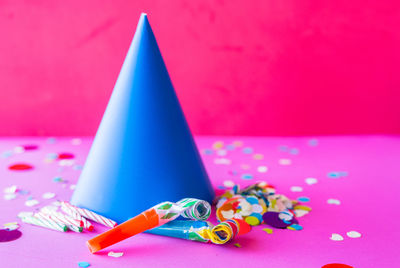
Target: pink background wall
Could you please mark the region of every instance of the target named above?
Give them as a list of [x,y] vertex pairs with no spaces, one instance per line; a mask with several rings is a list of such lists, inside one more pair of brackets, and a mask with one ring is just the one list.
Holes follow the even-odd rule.
[[210,1],[201,0],[191,1],[77,1],[0,1],[0,135],[94,135],[99,123],[135,29],[141,11],[147,12],[177,92],[192,129],[197,134],[282,135],[363,133],[400,133],[400,76],[399,72],[400,54],[400,1],[341,1],[306,0]]

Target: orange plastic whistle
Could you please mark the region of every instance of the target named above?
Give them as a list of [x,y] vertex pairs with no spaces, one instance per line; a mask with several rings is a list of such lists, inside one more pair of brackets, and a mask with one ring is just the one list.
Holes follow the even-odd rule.
[[115,244],[121,241],[155,227],[159,226],[159,217],[154,208],[152,208],[144,212],[133,218],[128,220],[112,229],[105,232],[87,241],[87,244],[91,253],[94,253],[107,247]]

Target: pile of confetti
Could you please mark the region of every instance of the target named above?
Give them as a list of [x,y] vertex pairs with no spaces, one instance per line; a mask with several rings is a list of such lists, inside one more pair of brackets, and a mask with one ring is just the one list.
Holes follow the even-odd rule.
[[259,182],[241,190],[240,189],[239,185],[235,185],[221,196],[220,196],[216,206],[217,208],[217,217],[219,221],[224,221],[230,219],[237,219],[244,220],[250,225],[255,226],[264,223],[276,228],[295,230],[302,230],[303,228],[296,219],[307,214],[311,211],[310,207],[301,204],[296,200],[291,200],[284,195],[280,194],[277,194],[275,188],[265,182]]

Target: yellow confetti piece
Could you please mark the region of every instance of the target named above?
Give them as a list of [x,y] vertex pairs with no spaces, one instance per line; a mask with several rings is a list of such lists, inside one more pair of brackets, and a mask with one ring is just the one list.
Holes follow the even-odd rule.
[[234,246],[238,248],[239,248],[243,247],[238,243],[235,243]]
[[261,160],[265,157],[261,154],[254,154],[253,157],[253,159],[257,160]]
[[294,208],[296,210],[300,210],[311,211],[312,209],[313,208],[303,205],[295,205]]
[[241,141],[235,141],[232,143],[235,147],[239,147],[243,146],[243,142]]
[[272,234],[273,232],[273,230],[269,228],[265,228],[261,230],[265,231],[267,234]]
[[259,225],[260,223],[259,219],[253,216],[249,216],[245,218],[245,220],[249,225],[254,226]]
[[216,141],[212,146],[213,149],[217,150],[223,148],[224,144],[222,141]]

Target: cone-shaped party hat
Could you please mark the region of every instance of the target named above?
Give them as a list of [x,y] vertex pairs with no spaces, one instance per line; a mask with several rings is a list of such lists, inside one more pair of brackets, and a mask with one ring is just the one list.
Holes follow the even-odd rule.
[[214,192],[204,167],[174,90],[146,14],[142,14],[137,27],[136,32],[126,57],[107,107],[83,169],[71,201],[74,205],[88,209],[112,219],[120,223],[163,201],[177,201],[182,198],[189,197],[212,201]]

